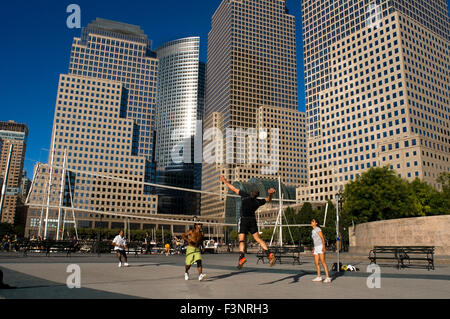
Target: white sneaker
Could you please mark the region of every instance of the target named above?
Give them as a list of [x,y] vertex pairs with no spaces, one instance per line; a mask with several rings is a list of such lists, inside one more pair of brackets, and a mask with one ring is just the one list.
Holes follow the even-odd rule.
[[322,282],[327,283],[331,283],[331,278],[328,277]]
[[119,268],[122,267],[122,263],[120,261],[118,265]]
[[185,273],[185,279],[186,281],[189,280],[189,274],[187,273]]
[[316,278],[311,281],[315,282],[322,282],[322,277],[316,277]]
[[130,265],[128,263],[124,263],[124,267],[128,267]]
[[201,281],[207,276],[205,274],[201,274],[198,279],[200,281]]

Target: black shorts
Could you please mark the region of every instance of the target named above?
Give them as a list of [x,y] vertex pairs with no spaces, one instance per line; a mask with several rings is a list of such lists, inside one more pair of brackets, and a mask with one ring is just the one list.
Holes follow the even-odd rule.
[[125,250],[121,250],[119,249],[115,251],[117,252],[117,253],[125,257],[126,258],[127,257],[126,252]]
[[248,217],[242,217],[239,219],[238,226],[238,234],[248,234],[246,233],[254,234],[258,232],[258,230],[256,218]]

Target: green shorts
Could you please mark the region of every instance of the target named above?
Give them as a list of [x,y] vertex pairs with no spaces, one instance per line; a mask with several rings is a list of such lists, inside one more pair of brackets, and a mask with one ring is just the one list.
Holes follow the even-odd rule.
[[200,260],[202,260],[202,258],[200,248],[196,248],[191,246],[188,246],[186,250],[186,257],[185,264],[187,265],[191,265]]

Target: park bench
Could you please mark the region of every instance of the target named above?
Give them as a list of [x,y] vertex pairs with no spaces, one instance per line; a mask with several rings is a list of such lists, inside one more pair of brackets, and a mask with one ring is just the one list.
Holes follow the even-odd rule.
[[405,261],[408,261],[408,266],[410,266],[412,261],[425,261],[427,270],[434,269],[434,254],[435,246],[406,246],[401,248],[399,256],[402,267],[406,267]]
[[427,262],[426,266],[428,270],[433,269],[434,271],[434,246],[375,246],[369,253],[369,259],[371,263],[377,263],[377,260],[396,260],[398,269],[406,267],[405,265],[405,261],[408,261],[408,265],[411,265],[411,261],[420,261],[422,260]]
[[46,252],[46,256],[48,256],[53,252],[65,252],[67,257],[68,256],[73,252],[75,252],[75,250],[72,246],[72,241],[47,241]]
[[377,263],[377,260],[395,260],[397,263],[397,268],[400,268],[399,249],[401,247],[393,246],[374,246],[374,247],[369,253],[369,257],[370,263]]
[[[127,242],[127,247],[126,252],[128,256],[131,253],[135,255],[136,256],[138,256],[138,253],[142,254],[144,249],[142,245],[138,242],[129,242],[128,244]],[[115,253],[117,252],[113,249],[116,248],[111,244],[113,243],[109,243],[110,251],[111,253]],[[105,245],[105,243],[102,244]]]
[[23,254],[25,258],[29,252],[34,252],[39,253],[43,252],[47,253],[47,245],[46,241],[39,241],[35,240],[31,241],[25,240],[20,243],[19,250],[23,250]]
[[[273,254],[274,252],[275,260],[280,264],[282,264],[282,260],[285,259],[291,259],[293,264],[297,263],[297,264],[301,265],[300,258],[300,253],[304,251],[303,247],[269,247],[269,249]],[[261,249],[260,249],[257,254],[257,265],[261,260],[264,264],[265,262],[264,258],[268,259],[265,252]]]

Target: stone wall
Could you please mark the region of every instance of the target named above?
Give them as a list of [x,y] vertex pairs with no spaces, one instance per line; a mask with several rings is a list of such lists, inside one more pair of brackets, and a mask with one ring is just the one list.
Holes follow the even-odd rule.
[[368,254],[371,249],[376,245],[381,246],[435,246],[435,255],[450,255],[450,215],[436,216],[408,218],[371,222],[357,225],[349,228],[350,252]]

